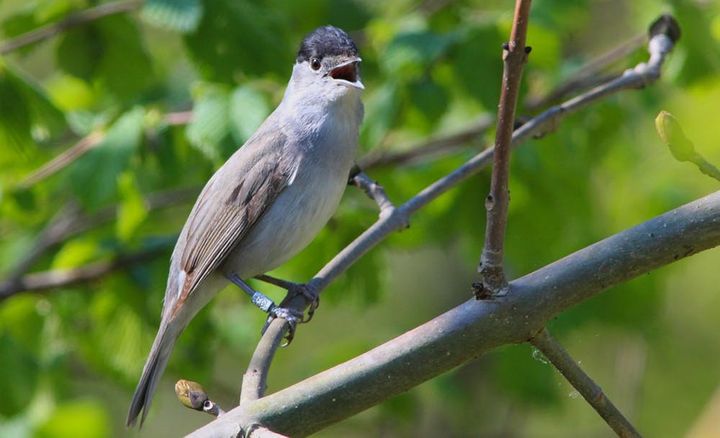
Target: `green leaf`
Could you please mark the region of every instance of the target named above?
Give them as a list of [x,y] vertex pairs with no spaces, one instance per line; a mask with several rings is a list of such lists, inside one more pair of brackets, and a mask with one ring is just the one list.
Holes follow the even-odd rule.
[[43,424],[38,428],[36,436],[39,438],[99,438],[111,436],[110,421],[109,415],[99,403],[91,400],[77,400],[61,404],[54,412],[52,416]]
[[469,31],[459,44],[454,57],[453,65],[457,79],[462,88],[474,98],[481,102],[486,109],[495,109],[498,101],[501,84],[502,68],[501,45],[505,37],[501,35],[496,25],[486,25]]
[[409,122],[414,126],[420,128],[421,132],[425,132],[429,133],[437,124],[448,107],[449,101],[447,91],[430,78],[427,77],[419,81],[413,83],[409,86],[411,104],[409,114]]
[[0,381],[0,393],[2,397],[2,403],[0,403],[0,416],[12,417],[24,409],[34,396],[38,381],[38,365],[36,360],[28,350],[17,342],[7,334],[0,334],[0,363],[2,367],[3,377]]
[[263,94],[249,86],[240,86],[234,90],[230,98],[230,104],[229,111],[231,132],[235,141],[242,145],[254,132],[266,118],[270,112],[270,108]]
[[101,254],[99,243],[96,239],[88,237],[71,240],[63,245],[55,256],[51,265],[52,269],[69,269],[82,266],[97,260]]
[[225,87],[208,84],[201,84],[193,90],[196,97],[193,112],[193,118],[186,131],[187,137],[191,144],[206,156],[210,160],[216,163],[221,160],[221,142],[226,138],[230,131],[229,113],[230,107],[229,93]]
[[365,119],[361,130],[360,143],[369,148],[376,146],[384,137],[394,124],[399,108],[399,100],[397,96],[397,87],[395,83],[391,82],[387,82],[374,92],[366,101]]
[[203,14],[203,7],[199,0],[148,0],[144,4],[141,10],[140,15],[146,22],[161,27],[185,33],[196,29]]
[[110,93],[133,101],[137,99],[137,94],[143,90],[153,81],[154,75],[151,60],[143,45],[140,31],[136,25],[129,17],[122,15],[115,15],[104,19],[98,22],[105,42],[104,52],[99,61],[97,73],[98,77]]
[[287,33],[288,24],[279,19],[279,15],[271,10],[245,0],[230,1],[216,0],[208,0],[204,2],[205,10],[201,22],[196,31],[186,36],[185,41],[190,54],[204,77],[209,80],[231,83],[241,74],[265,74],[272,72],[286,76],[292,63],[294,51],[288,43],[293,40]]
[[102,59],[105,48],[104,38],[96,25],[89,25],[76,28],[69,29],[63,33],[57,46],[55,55],[57,64],[60,68],[71,75],[75,76],[90,82],[96,74],[98,64],[98,60]]
[[138,93],[148,86],[153,79],[153,69],[150,59],[143,46],[137,26],[126,16],[116,15],[108,17],[86,26],[69,30],[64,33],[56,52],[57,63],[66,72],[90,82],[97,81],[106,87],[108,92],[122,98],[136,99]]
[[459,34],[455,32],[440,34],[426,31],[400,32],[389,44],[383,57],[384,62],[382,66],[389,75],[406,79],[416,78],[422,74],[427,66],[445,53],[458,38]]
[[108,131],[104,139],[94,148],[78,160],[72,167],[68,175],[70,184],[74,192],[87,207],[95,209],[113,199],[117,190],[117,176],[124,171],[128,165],[131,157],[140,144],[143,128],[144,110],[138,107],[128,112],[119,118]]
[[137,186],[135,178],[133,174],[129,172],[125,172],[118,178],[118,188],[121,201],[118,210],[118,215],[116,225],[116,233],[121,241],[127,241],[132,238],[139,227],[144,221],[148,214],[148,210],[141,192]]
[[36,355],[40,355],[47,346],[42,344],[42,330],[44,323],[44,319],[39,310],[40,306],[39,301],[46,299],[30,295],[19,295],[10,300],[5,301],[0,309],[0,329],[3,333],[7,333],[12,337],[14,342],[17,342]]
[[64,131],[66,127],[64,116],[50,101],[43,90],[36,85],[33,81],[10,68],[0,60],[0,144],[8,145],[18,151],[34,145],[35,141],[45,140],[50,137],[58,135]]
[[17,151],[28,147],[32,144],[31,129],[32,122],[29,108],[23,94],[20,90],[14,76],[7,67],[0,64],[0,144],[7,145]]

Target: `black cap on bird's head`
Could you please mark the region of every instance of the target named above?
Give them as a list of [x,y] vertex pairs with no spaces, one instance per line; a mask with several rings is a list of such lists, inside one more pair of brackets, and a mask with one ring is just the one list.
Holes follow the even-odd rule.
[[307,35],[302,42],[295,61],[299,64],[307,62],[311,69],[324,76],[328,76],[342,84],[362,89],[362,84],[359,79],[359,73],[358,64],[361,60],[358,54],[358,50],[354,42],[346,32],[336,27],[327,25],[316,29]]
[[327,25],[316,29],[305,37],[298,52],[296,60],[298,62],[308,61],[313,58],[317,58],[321,60],[326,57],[342,56],[349,57],[358,57],[358,51],[354,42],[346,32],[336,27]]

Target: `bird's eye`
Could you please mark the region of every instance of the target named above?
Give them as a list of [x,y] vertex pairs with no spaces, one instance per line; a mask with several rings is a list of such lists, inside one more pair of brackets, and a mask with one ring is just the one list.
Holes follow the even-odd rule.
[[321,63],[319,59],[317,58],[311,58],[310,62],[311,64],[311,68],[314,70],[319,70],[321,66]]

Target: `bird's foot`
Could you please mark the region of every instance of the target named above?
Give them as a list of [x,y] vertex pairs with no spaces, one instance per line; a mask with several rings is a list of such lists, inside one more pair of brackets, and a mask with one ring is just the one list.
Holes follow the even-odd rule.
[[288,300],[296,296],[302,296],[310,303],[308,309],[307,317],[303,316],[301,323],[306,323],[311,321],[316,311],[320,304],[319,290],[310,284],[306,283],[307,284],[296,284],[292,287],[288,289]]
[[294,309],[282,307],[274,307],[270,312],[265,324],[261,332],[263,334],[264,334],[272,321],[277,318],[284,319],[288,325],[288,331],[285,337],[285,343],[280,346],[284,347],[288,346],[294,338],[296,330],[298,324],[304,322],[304,316],[303,312]]
[[302,296],[310,303],[307,317],[305,317],[299,322],[304,323],[309,322],[312,318],[320,303],[318,288],[309,283],[301,284],[277,278],[267,275],[259,275],[254,278],[285,289],[289,292],[286,297],[280,305],[281,307],[287,304],[289,304],[292,299],[298,296]]

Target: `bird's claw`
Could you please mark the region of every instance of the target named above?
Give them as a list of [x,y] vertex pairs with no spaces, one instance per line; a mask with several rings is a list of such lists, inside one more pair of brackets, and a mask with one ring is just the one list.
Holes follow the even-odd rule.
[[303,314],[303,318],[298,322],[302,323],[306,323],[311,321],[316,311],[320,304],[319,291],[315,287],[308,284],[296,284],[294,287],[288,290],[289,293],[288,300],[296,296],[303,296],[310,304],[308,309],[307,318]]
[[288,331],[285,337],[286,342],[280,346],[284,347],[288,346],[293,340],[298,323],[304,322],[304,316],[302,312],[294,309],[282,307],[275,307],[270,310],[269,315],[263,328],[261,333],[264,334],[272,321],[277,318],[284,319],[288,324]]

